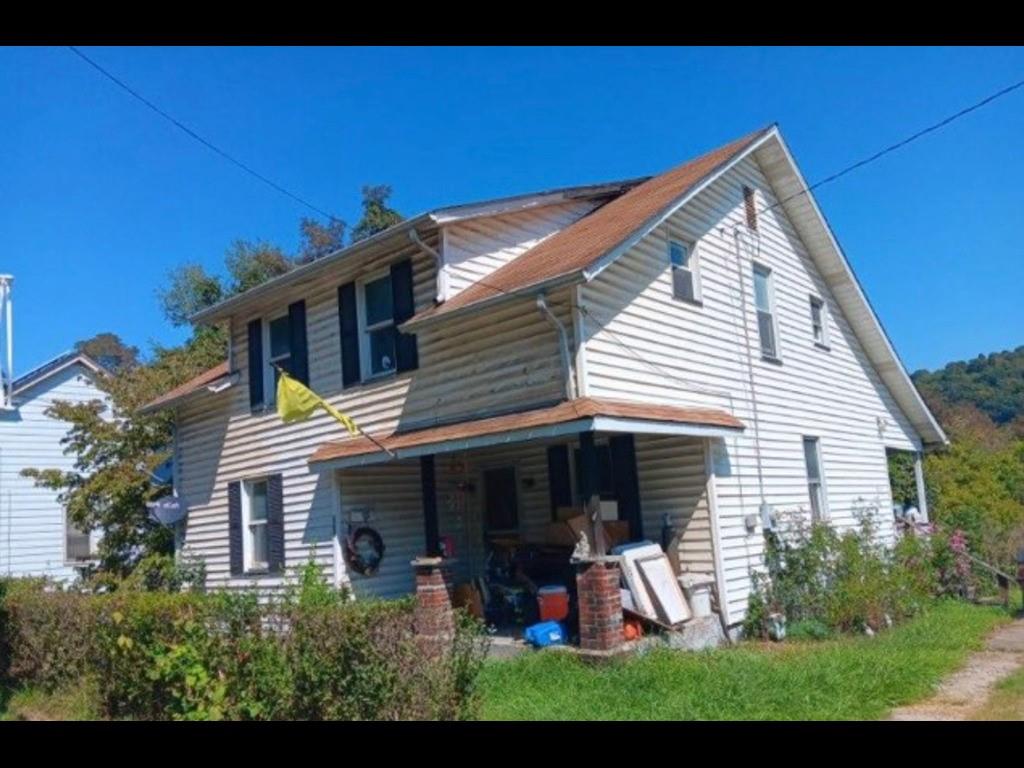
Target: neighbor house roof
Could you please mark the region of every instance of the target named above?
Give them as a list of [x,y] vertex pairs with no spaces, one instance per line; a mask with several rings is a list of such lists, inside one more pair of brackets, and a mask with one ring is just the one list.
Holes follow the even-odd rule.
[[170,406],[193,394],[227,380],[232,376],[228,362],[225,361],[209,369],[149,402],[139,409],[139,413],[146,413]]
[[12,393],[17,394],[62,371],[73,365],[80,364],[86,367],[94,373],[106,373],[106,369],[86,354],[74,351],[67,351],[29,371],[13,381]]
[[[322,444],[309,459],[310,463],[349,466],[472,448],[491,444],[512,442],[586,431],[621,431],[718,436],[743,430],[744,424],[729,413],[716,409],[691,408],[589,397],[583,397],[551,406],[480,419],[461,421],[445,425],[372,436],[380,445],[363,436]],[[393,457],[382,451],[380,444],[393,453]]]
[[629,190],[562,229],[443,303],[423,310],[405,324],[409,328],[428,319],[452,314],[503,296],[518,293],[565,278],[574,278],[635,233],[646,228],[650,220],[763,137],[769,129],[761,129],[634,186]]

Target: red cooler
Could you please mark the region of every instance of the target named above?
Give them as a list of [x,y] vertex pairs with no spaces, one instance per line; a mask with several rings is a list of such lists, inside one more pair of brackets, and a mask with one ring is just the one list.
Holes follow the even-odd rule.
[[569,613],[569,596],[566,587],[558,585],[539,587],[537,596],[540,621],[562,621],[566,619]]

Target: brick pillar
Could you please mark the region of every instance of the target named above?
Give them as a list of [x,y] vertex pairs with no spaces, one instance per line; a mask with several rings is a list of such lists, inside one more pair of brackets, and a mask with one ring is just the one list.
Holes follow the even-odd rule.
[[619,568],[617,560],[601,558],[578,561],[576,577],[581,651],[596,655],[612,655],[620,649],[624,641]]
[[415,573],[416,599],[414,615],[414,628],[417,637],[428,643],[443,648],[450,642],[454,634],[454,621],[450,591],[450,579],[443,559],[439,557],[422,557],[411,561]]

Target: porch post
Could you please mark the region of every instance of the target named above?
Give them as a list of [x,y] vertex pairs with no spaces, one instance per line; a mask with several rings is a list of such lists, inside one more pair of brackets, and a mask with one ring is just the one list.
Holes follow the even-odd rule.
[[623,646],[623,624],[618,557],[595,557],[582,559],[576,563],[576,577],[579,620],[580,648],[584,654],[597,658],[616,654]]
[[923,522],[929,522],[929,517],[923,468],[923,453],[917,452],[914,459],[914,472],[916,484],[918,508],[920,514]]
[[437,557],[441,556],[440,547],[440,539],[436,489],[435,463],[433,455],[423,455],[420,460],[422,499],[422,506],[424,518],[426,556],[431,557]]
[[421,557],[412,561],[415,578],[416,599],[413,618],[415,635],[425,653],[432,655],[444,651],[454,636],[454,619],[450,591],[450,577],[444,560],[439,557]]
[[588,431],[579,434],[580,454],[581,489],[586,505],[586,512],[594,544],[594,550],[593,554],[600,557],[605,555],[607,551],[603,527],[601,523],[600,502],[598,478],[598,462],[593,433]]

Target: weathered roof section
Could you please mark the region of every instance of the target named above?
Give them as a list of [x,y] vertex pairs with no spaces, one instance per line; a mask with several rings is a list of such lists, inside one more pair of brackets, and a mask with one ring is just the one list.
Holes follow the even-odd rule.
[[541,242],[520,256],[440,305],[423,310],[405,324],[411,327],[425,320],[452,314],[500,297],[576,276],[628,239],[706,178],[750,147],[770,129],[761,129],[641,183]]
[[139,409],[140,413],[153,412],[174,405],[183,399],[212,385],[216,384],[232,375],[227,360],[209,369],[146,404]]
[[95,373],[105,373],[106,369],[86,354],[74,351],[68,351],[40,365],[14,380],[12,389],[14,394],[18,394],[57,373],[75,364],[81,364]]
[[[584,397],[542,408],[481,419],[462,421],[446,425],[372,436],[382,445],[402,458],[427,452],[440,452],[470,447],[475,439],[501,435],[511,442],[513,433],[518,433],[521,439],[532,439],[556,434],[544,428],[573,424],[573,430],[596,428],[596,424],[575,424],[603,418],[633,422],[649,422],[653,425],[688,425],[696,432],[700,429],[738,431],[744,428],[743,423],[727,412],[712,409],[683,407],[588,397]],[[376,454],[386,456],[379,446],[366,437],[361,436],[327,443],[319,447],[309,459],[309,463],[323,463]],[[636,431],[645,431],[640,426]]]

